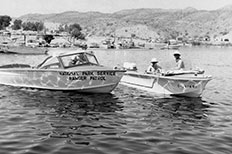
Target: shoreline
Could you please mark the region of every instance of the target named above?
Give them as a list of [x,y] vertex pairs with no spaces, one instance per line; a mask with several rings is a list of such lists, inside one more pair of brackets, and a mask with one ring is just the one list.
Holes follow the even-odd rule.
[[15,44],[1,42],[0,47],[0,53],[3,54],[18,54],[37,55],[46,54],[52,49],[65,49],[63,50],[70,49],[80,49],[84,47],[82,46],[87,46],[87,49],[126,49],[124,50],[136,49],[155,50],[153,49],[166,50],[178,50],[179,48],[186,47],[202,46],[217,47],[232,47],[232,43],[228,42],[224,42],[202,41],[178,41],[177,40],[175,44],[168,45],[168,43],[163,41],[161,42],[149,40],[144,40],[137,38],[116,38],[118,39],[112,38],[102,37],[92,36],[94,37],[89,37],[84,40],[76,40],[74,44],[70,44],[69,46],[59,46],[53,47],[52,45],[47,47],[35,46],[17,45],[13,45]]

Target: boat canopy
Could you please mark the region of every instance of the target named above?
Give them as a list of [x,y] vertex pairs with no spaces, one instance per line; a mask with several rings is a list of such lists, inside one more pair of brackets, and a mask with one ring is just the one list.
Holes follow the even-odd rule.
[[98,61],[95,56],[92,52],[88,52],[84,51],[80,52],[76,51],[78,52],[60,53],[60,54],[47,57],[44,61],[37,66],[37,68],[42,69],[65,69],[80,66],[99,65]]

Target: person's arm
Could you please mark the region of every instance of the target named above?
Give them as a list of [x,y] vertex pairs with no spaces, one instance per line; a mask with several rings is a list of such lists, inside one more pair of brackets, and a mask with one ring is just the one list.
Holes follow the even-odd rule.
[[146,73],[151,74],[152,72],[152,68],[153,67],[149,66],[146,71]]
[[162,73],[162,67],[158,65],[157,73]]
[[181,60],[179,60],[176,64],[176,70],[179,70],[181,65]]
[[184,61],[181,60],[181,69],[184,69],[185,68]]

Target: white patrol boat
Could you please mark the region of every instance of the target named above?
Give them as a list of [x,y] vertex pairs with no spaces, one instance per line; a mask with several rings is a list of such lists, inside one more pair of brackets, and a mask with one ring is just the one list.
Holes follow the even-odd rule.
[[41,89],[54,90],[74,90],[79,92],[98,93],[110,93],[117,86],[125,71],[126,70],[118,70],[110,68],[105,67],[99,64],[99,63],[95,56],[92,52],[84,51],[74,51],[76,52],[61,53],[57,55],[47,57],[44,61],[37,66],[33,67],[23,64],[13,64],[0,66],[0,84],[21,87],[37,88]]

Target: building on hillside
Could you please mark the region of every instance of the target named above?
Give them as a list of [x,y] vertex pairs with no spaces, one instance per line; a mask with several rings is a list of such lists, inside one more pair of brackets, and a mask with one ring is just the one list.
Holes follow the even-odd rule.
[[232,32],[228,33],[228,34],[216,37],[215,40],[223,42],[228,42],[232,43]]
[[179,36],[175,39],[178,41],[183,41],[184,40],[184,36]]
[[214,42],[217,44],[231,44],[232,42],[232,32],[229,32],[228,34],[215,37]]
[[203,41],[211,41],[211,40],[210,36],[206,35],[208,36],[204,36],[203,39],[202,37]]
[[0,35],[3,36],[10,37],[11,35],[10,31],[6,30],[0,30]]

